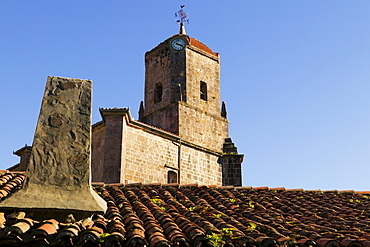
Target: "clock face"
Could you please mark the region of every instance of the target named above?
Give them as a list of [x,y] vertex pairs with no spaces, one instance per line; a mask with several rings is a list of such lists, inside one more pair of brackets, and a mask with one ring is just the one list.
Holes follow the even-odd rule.
[[184,49],[186,44],[185,40],[181,38],[176,38],[171,41],[171,47],[175,50],[179,50],[177,51]]

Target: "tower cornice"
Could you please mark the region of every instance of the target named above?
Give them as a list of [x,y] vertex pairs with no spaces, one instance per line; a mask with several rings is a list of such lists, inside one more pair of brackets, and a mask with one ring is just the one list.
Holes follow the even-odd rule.
[[173,39],[177,37],[181,37],[184,38],[187,42],[187,47],[195,51],[205,55],[213,59],[218,60],[219,60],[220,54],[214,51],[203,43],[196,39],[189,36],[185,34],[177,34],[170,37],[164,41],[162,42],[154,48],[149,51],[145,52],[145,56],[151,54],[157,50],[161,50],[159,48],[166,46],[169,46],[169,42]]

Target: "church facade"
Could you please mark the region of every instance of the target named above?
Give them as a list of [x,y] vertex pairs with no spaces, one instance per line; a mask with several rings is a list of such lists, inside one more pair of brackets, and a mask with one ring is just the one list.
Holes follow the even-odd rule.
[[220,56],[208,47],[199,41],[186,35],[180,28],[180,33],[169,38],[145,54],[145,94],[139,110],[139,120],[133,120],[129,108],[100,108],[102,120],[92,126],[92,178],[94,182],[117,183],[170,183],[216,185],[228,185],[241,186],[241,164],[243,160],[243,155],[239,154],[228,133],[228,124],[226,108],[224,102],[220,103]]
[[[100,108],[102,120],[92,126],[91,145],[91,169],[93,182],[116,183],[128,184],[135,183],[144,183],[218,185],[225,185],[242,186],[242,171],[241,166],[244,156],[238,153],[237,149],[229,136],[227,115],[225,103],[220,101],[220,56],[208,47],[199,41],[186,35],[184,29],[180,28],[180,33],[167,39],[145,54],[145,78],[144,101],[140,103],[139,120],[134,120],[128,108]],[[26,146],[13,153],[21,157],[20,163],[8,170],[26,171],[28,167],[32,146]]]

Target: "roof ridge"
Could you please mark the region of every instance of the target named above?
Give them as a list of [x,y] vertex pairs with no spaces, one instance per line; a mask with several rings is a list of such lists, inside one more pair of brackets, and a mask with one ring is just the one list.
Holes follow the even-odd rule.
[[237,190],[246,189],[257,190],[280,191],[289,191],[306,192],[310,192],[315,193],[313,192],[324,193],[345,193],[366,194],[370,194],[370,191],[366,191],[344,190],[319,190],[321,189],[313,190],[306,190],[302,188],[288,189],[284,187],[273,187],[271,188],[267,186],[256,187],[248,186],[239,186],[237,187],[233,186],[211,185],[206,185],[194,183],[195,184],[190,184],[168,183],[144,183],[140,182],[123,184],[125,183],[112,183],[96,182],[92,182],[93,186],[103,187],[118,186],[128,187],[143,186],[147,186],[170,187],[204,187],[218,189],[233,189]]

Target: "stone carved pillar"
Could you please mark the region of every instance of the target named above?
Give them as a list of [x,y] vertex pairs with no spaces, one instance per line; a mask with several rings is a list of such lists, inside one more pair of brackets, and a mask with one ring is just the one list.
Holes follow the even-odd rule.
[[29,163],[31,152],[31,148],[33,147],[25,145],[24,147],[12,153],[19,156],[20,157],[20,161],[17,171],[26,171],[27,168]]
[[86,217],[94,213],[103,213],[106,209],[106,202],[92,190],[90,174],[91,110],[91,97],[92,85],[90,80],[73,79],[56,77],[48,77],[32,148],[29,165],[26,172],[26,179],[23,189],[17,192],[0,204],[0,208],[14,210],[24,211],[36,217],[60,218],[72,213],[76,219]]
[[232,141],[231,138],[226,138],[224,143],[223,146],[223,154],[220,158],[220,162],[222,165],[222,185],[225,186],[231,185],[236,186],[242,186],[242,174],[241,165],[243,161],[244,155],[237,152],[237,148]]

